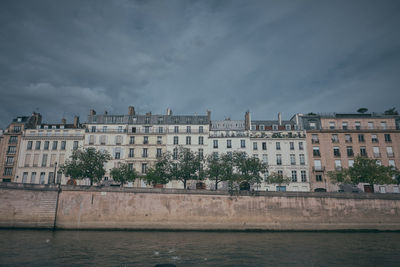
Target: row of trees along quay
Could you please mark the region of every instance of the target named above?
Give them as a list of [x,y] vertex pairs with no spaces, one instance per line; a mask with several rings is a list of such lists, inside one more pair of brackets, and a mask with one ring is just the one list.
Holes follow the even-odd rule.
[[[181,181],[186,189],[189,180],[201,181],[208,179],[214,182],[214,189],[218,191],[218,185],[222,182],[227,182],[229,190],[249,190],[251,185],[258,184],[262,182],[269,167],[257,158],[249,156],[243,152],[235,152],[231,154],[211,155],[205,158],[187,148],[180,147],[177,153],[172,156],[170,152],[165,153],[147,170],[146,174],[141,176],[127,164],[123,163],[111,170],[110,174],[113,180],[122,186],[128,182],[133,182],[138,178],[144,179],[149,185],[164,185],[173,180]],[[379,165],[376,160],[363,157],[356,157],[352,167],[329,172],[328,175],[332,183],[357,185],[358,183],[377,184],[389,184],[400,183],[400,175],[398,170],[392,167]],[[71,156],[60,169],[65,175],[73,180],[90,179],[90,185],[101,182],[106,172],[104,164],[112,159],[108,151],[102,152],[92,148],[87,148],[80,150],[75,150]],[[264,180],[269,184],[289,184],[292,179],[272,171]]]

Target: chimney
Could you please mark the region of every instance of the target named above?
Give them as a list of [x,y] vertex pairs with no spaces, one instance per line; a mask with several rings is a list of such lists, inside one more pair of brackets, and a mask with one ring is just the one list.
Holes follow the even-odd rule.
[[93,115],[91,116],[96,115],[96,111],[94,109],[90,109],[90,115]]
[[280,127],[282,124],[281,114],[279,111],[278,116],[278,123]]
[[129,106],[128,109],[128,115],[133,116],[135,116],[135,110],[133,106]]
[[299,115],[297,112],[295,115],[295,121],[298,126],[299,124]]
[[66,123],[66,119],[64,118],[61,119],[61,124],[65,125]]
[[250,112],[248,111],[246,111],[245,116],[245,130],[250,130],[251,128],[251,119]]
[[169,108],[167,108],[166,115],[170,116],[171,114],[172,116],[172,110]]
[[73,122],[74,128],[78,128],[79,124],[79,116],[74,116],[74,124]]
[[104,112],[104,115],[108,115],[108,111],[106,109]]

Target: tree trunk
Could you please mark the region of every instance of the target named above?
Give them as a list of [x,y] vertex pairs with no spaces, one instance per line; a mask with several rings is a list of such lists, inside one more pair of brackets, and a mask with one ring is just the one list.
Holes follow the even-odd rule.
[[218,182],[219,182],[216,178],[215,189],[216,190],[218,190]]
[[188,189],[186,187],[186,179],[184,179],[183,181],[184,187],[184,189]]

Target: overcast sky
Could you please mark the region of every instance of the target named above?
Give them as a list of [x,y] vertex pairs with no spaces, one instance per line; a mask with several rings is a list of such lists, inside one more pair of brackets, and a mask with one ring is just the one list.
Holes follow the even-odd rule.
[[59,122],[63,116],[70,122],[75,114],[85,121],[90,108],[94,108],[98,113],[126,114],[129,105],[134,105],[137,112],[165,113],[167,107],[172,108],[174,114],[205,114],[207,109],[212,110],[212,119],[243,119],[245,110],[250,110],[254,119],[275,119],[281,111],[285,120],[298,112],[351,112],[363,107],[380,112],[392,107],[399,108],[400,90],[400,1],[368,0],[354,1],[349,0],[283,1],[252,0],[180,1],[167,0],[151,1],[81,1],[1,0],[0,8],[0,127],[5,127],[14,117],[39,111],[46,122]]

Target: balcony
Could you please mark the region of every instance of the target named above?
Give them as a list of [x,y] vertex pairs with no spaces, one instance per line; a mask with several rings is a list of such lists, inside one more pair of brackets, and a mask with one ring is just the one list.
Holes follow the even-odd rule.
[[341,153],[339,152],[334,152],[334,157],[341,157]]
[[339,143],[339,139],[332,139],[332,143]]
[[374,152],[373,155],[374,158],[381,158],[381,153],[378,153]]
[[312,144],[319,144],[319,142],[320,144],[319,139],[312,139]]
[[324,172],[325,171],[325,167],[323,166],[313,166],[312,168],[313,172]]
[[345,143],[352,143],[352,138],[348,139],[347,140],[346,138]]
[[387,152],[387,157],[392,158],[394,158],[394,153],[392,152]]
[[316,157],[320,157],[320,152],[318,151],[313,151],[313,156]]
[[348,151],[347,154],[348,157],[354,157],[354,152],[352,151]]

